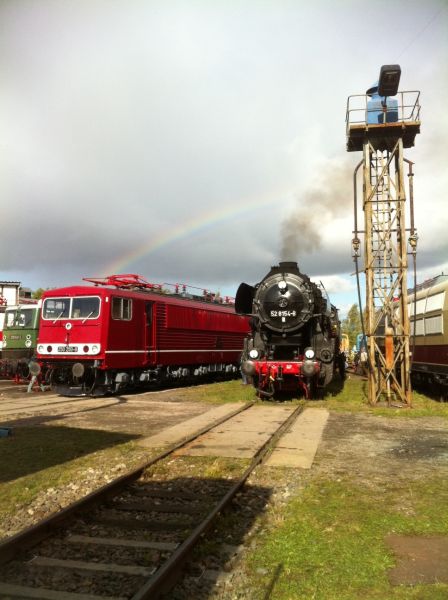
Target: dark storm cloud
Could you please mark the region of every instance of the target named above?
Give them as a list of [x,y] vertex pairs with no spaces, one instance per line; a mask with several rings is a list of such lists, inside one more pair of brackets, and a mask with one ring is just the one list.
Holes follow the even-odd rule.
[[[37,228],[32,218],[22,221],[17,229],[12,229],[3,238],[2,263],[6,267],[23,271],[39,268],[46,270],[48,274],[52,274],[52,279],[56,281],[69,270],[78,274],[86,275],[88,271],[101,272],[109,257],[121,249],[124,252],[132,241],[129,237],[126,241],[119,231],[114,231],[109,228],[102,228],[101,224],[84,219],[78,216],[68,218],[62,228],[60,220],[49,219],[41,224]],[[18,237],[24,241],[20,244],[15,243]]]
[[[336,5],[322,0],[312,4],[285,2],[263,6],[257,3],[132,2],[16,0],[0,4],[0,67],[2,74],[0,117],[2,160],[0,186],[2,201],[0,251],[0,273],[29,272],[35,280],[29,285],[44,286],[104,273],[109,265],[153,239],[192,220],[206,220],[212,212],[252,204],[252,214],[213,224],[207,233],[193,231],[187,238],[174,239],[125,268],[159,280],[180,279],[208,286],[258,281],[281,257],[296,260],[310,275],[350,272],[352,168],[361,157],[353,157],[348,168],[344,144],[344,113],[347,94],[363,92],[377,75],[379,66],[406,47],[422,21],[427,23],[438,3],[434,0],[404,11],[402,4],[379,3],[388,13],[388,21],[375,35],[376,51],[365,45],[379,7],[370,3]],[[445,12],[418,41],[425,44],[425,58],[416,42],[402,65],[404,83],[414,90],[419,79],[432,94],[426,93],[425,128],[440,131],[441,153],[447,129],[444,75],[447,53]],[[431,262],[430,249],[445,252],[434,240],[445,239],[446,220],[441,216],[447,184],[440,153],[433,169],[430,144],[421,155],[428,167],[419,169],[416,190],[423,208],[421,233],[422,260]],[[436,207],[440,218],[424,219],[429,207]],[[265,198],[271,199],[275,210],[265,210]]]
[[266,267],[277,260],[276,254],[268,249],[264,241],[265,236],[259,235],[260,231],[251,232],[250,228],[244,223],[219,228],[218,232],[210,231],[204,234],[192,236],[184,240],[176,242],[172,247],[167,246],[155,251],[135,262],[135,268],[151,277],[156,279],[175,283],[179,282],[218,287],[238,284],[244,279],[254,279],[266,270]]

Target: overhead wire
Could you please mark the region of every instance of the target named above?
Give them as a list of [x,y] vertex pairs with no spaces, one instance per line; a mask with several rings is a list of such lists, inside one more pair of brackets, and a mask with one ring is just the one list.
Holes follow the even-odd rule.
[[402,57],[404,53],[408,51],[413,44],[429,27],[442,12],[447,8],[448,4],[443,5],[430,19],[413,37],[407,44],[402,51],[398,54],[397,59],[398,61]]

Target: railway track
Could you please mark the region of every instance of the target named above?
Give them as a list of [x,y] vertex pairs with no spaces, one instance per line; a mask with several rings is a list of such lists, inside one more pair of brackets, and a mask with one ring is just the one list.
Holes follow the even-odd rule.
[[103,487],[51,517],[0,544],[0,598],[37,598],[45,600],[138,600],[157,598],[173,586],[197,543],[218,516],[242,487],[254,469],[265,457],[303,409],[299,407],[285,417],[255,454],[249,466],[235,479],[209,479],[204,486],[204,480],[190,477],[186,470],[185,477],[155,479],[147,476],[150,468],[164,459],[176,460],[176,451],[234,417],[244,410],[255,410],[254,405],[250,403],[192,436],[143,465]]

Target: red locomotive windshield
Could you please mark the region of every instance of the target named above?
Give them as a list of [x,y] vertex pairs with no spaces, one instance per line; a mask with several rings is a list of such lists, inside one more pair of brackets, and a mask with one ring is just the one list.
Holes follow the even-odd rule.
[[98,318],[100,311],[100,298],[97,296],[85,296],[81,297],[71,297],[48,298],[44,300],[42,314],[43,319],[56,321],[60,319],[80,319],[85,320]]

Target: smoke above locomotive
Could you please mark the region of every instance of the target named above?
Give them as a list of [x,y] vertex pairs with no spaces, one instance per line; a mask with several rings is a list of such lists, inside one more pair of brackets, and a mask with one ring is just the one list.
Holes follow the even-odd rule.
[[306,274],[301,273],[297,262],[280,262],[278,266],[273,266],[267,275],[256,285],[241,283],[237,291],[235,309],[237,313],[250,316],[251,331],[245,340],[241,366],[243,376],[253,383],[260,397],[273,397],[278,391],[300,392],[307,398],[318,398],[332,380],[337,366],[343,378],[344,360],[339,354],[340,338],[340,324],[336,307],[332,305],[324,287],[313,282]]

